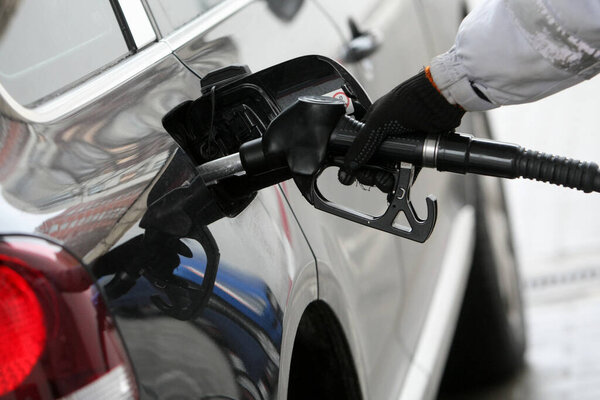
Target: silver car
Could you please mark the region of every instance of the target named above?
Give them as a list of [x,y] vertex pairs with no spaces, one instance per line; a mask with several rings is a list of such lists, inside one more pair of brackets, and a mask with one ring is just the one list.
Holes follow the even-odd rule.
[[[432,56],[447,49],[467,8],[463,1],[403,0],[351,1],[334,0],[106,0],[10,0],[0,3],[0,325],[0,399],[38,398],[246,399],[346,398],[351,399],[433,399],[440,389],[450,392],[486,384],[508,376],[520,367],[525,346],[523,317],[515,258],[501,186],[498,181],[422,170],[411,192],[418,215],[426,215],[425,195],[436,194],[440,208],[436,229],[424,245],[315,210],[290,180],[239,198],[207,186],[197,177],[198,151],[213,158],[235,152],[246,139],[263,129],[259,117],[244,136],[242,127],[217,131],[220,148],[212,149],[193,129],[178,137],[167,133],[162,118],[180,105],[200,97],[210,72],[235,64],[245,64],[253,73],[301,56],[317,54],[328,58],[348,69],[373,100],[423,67]],[[324,172],[319,182],[330,197],[356,209],[372,212],[386,208],[385,195],[359,187],[341,187],[333,170]],[[484,137],[490,135],[484,114],[470,113],[459,130]]]

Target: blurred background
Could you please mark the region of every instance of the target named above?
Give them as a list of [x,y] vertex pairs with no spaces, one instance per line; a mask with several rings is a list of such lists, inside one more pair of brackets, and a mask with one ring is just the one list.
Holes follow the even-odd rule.
[[[506,181],[507,194],[510,200],[517,244],[522,263],[528,272],[536,273],[541,265],[546,272],[549,265],[585,258],[596,259],[600,251],[600,226],[597,222],[600,215],[597,196],[533,182],[532,181]],[[583,160],[592,161],[600,159],[600,129],[597,125],[600,100],[600,80],[596,78],[553,96],[531,104],[505,107],[491,111],[489,115],[496,137],[501,140],[515,142],[530,148]]]
[[[520,260],[528,331],[528,346],[525,370],[512,381],[482,393],[472,394],[474,399],[600,399],[600,318],[600,200],[597,194],[589,194],[525,180],[512,180],[505,183],[517,253]],[[588,161],[600,161],[600,128],[597,124],[600,101],[600,78],[595,78],[563,92],[532,104],[504,107],[488,113],[496,139],[517,143],[528,148]]]

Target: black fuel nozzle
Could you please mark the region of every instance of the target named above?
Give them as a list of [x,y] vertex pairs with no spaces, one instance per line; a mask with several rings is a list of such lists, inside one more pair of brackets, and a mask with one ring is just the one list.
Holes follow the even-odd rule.
[[[385,140],[373,158],[373,163],[400,161],[412,163],[417,166],[434,168],[438,170],[465,174],[470,173],[513,179],[521,177],[581,190],[587,193],[600,191],[600,172],[598,164],[591,162],[585,162],[526,149],[518,145],[485,139],[476,138],[470,135],[448,132],[440,134],[425,134],[413,133]],[[364,125],[360,122],[345,116],[333,131],[330,144],[331,150],[342,153],[347,149]]]
[[[203,165],[198,168],[201,175],[211,177],[210,181],[218,181],[222,178],[234,174],[245,173],[243,187],[255,190],[292,178],[306,199],[316,208],[355,222],[423,243],[433,231],[437,214],[437,203],[433,196],[426,197],[428,216],[423,219],[417,215],[410,199],[410,191],[416,167],[426,167],[463,174],[470,173],[507,178],[522,177],[578,189],[585,192],[600,191],[600,171],[597,163],[589,163],[527,150],[518,145],[476,138],[471,135],[449,132],[437,134],[424,134],[413,132],[385,139],[369,163],[369,167],[396,166],[391,172],[395,179],[394,190],[388,195],[389,208],[379,217],[362,214],[338,205],[326,199],[318,189],[317,179],[323,170],[330,166],[339,166],[339,160],[348,150],[364,124],[346,115],[343,103],[335,99],[324,97],[304,97],[285,110],[272,121],[262,138],[243,144],[240,148],[239,154]],[[398,226],[395,221],[399,213],[404,213],[409,226]]]
[[332,127],[336,126],[345,114],[345,107],[343,101],[333,98],[318,96],[307,96],[301,98],[292,106],[286,109],[276,118],[271,122],[262,138],[243,144],[240,148],[240,158],[245,171],[251,174],[259,174],[280,167],[287,167],[292,175],[301,175],[312,176],[321,168],[327,157],[332,134]]

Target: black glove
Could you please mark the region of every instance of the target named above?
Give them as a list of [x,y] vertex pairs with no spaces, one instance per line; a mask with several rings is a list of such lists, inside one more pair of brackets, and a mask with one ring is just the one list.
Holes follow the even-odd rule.
[[370,107],[364,119],[365,124],[345,156],[344,163],[340,169],[338,175],[340,182],[346,185],[351,185],[357,178],[360,183],[371,186],[375,185],[381,190],[388,193],[393,189],[393,178],[389,173],[362,168],[369,160],[386,137],[416,131],[425,134],[451,131],[458,127],[465,111],[459,106],[450,104],[436,88],[424,70],[399,85],[379,99]]

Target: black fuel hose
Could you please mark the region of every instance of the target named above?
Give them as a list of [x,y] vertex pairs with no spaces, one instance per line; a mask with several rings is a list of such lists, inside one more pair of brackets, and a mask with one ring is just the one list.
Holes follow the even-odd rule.
[[[587,193],[600,191],[600,172],[598,164],[591,162],[584,162],[526,149],[518,145],[490,140],[476,138],[470,135],[449,132],[444,134],[426,135],[415,133],[408,133],[400,136],[387,138],[373,157],[374,162],[396,162],[401,161],[411,163],[417,166],[433,167],[440,171],[447,171],[464,174],[471,173],[508,178],[525,178],[581,190]],[[347,150],[364,124],[345,115],[338,123],[330,138],[328,152],[332,154],[344,154]]]

